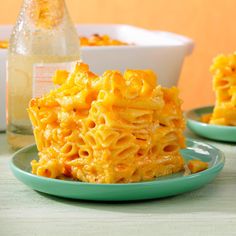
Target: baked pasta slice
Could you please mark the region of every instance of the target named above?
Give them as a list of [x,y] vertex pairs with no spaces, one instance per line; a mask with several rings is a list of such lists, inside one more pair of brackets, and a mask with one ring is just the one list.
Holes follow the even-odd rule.
[[52,80],[60,86],[42,97],[31,100],[28,111],[34,130],[35,139],[39,152],[39,160],[32,161],[32,174],[54,178],[63,178],[68,177],[81,181],[97,183],[125,183],[143,181],[178,172],[183,170],[184,163],[179,150],[185,147],[183,132],[185,125],[181,109],[181,102],[178,96],[178,90],[174,88],[168,89],[156,85],[157,77],[151,70],[127,70],[124,75],[117,71],[106,71],[102,76],[98,76],[91,72],[86,64],[78,63],[70,74],[64,71],[58,71]]
[[211,66],[210,70],[213,76],[213,88],[215,92],[216,96],[216,101],[214,110],[209,122],[210,124],[223,125],[236,126],[236,53],[228,55],[220,55],[214,59],[213,65]]

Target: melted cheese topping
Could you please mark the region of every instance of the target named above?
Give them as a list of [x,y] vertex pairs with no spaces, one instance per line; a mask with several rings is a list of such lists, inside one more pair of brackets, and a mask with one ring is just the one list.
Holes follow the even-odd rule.
[[[129,44],[124,42],[116,39],[112,39],[110,36],[106,35],[101,35],[95,34],[89,37],[81,37],[79,38],[80,42],[80,46],[82,47],[87,46],[118,46],[131,45]],[[4,49],[8,48],[9,44],[10,43],[6,40],[0,40],[0,49]]]
[[122,41],[116,39],[112,39],[109,35],[103,35],[95,34],[89,37],[80,37],[80,42],[81,46],[120,46],[129,45],[129,44]]
[[64,71],[58,71],[52,81],[61,86],[40,98],[32,99],[28,110],[31,121],[34,127],[34,133],[39,153],[39,160],[32,161],[32,173],[53,178],[71,177],[76,180],[100,183],[124,183],[150,180],[156,177],[171,174],[182,170],[184,163],[179,151],[185,144],[183,132],[185,126],[181,109],[181,102],[178,96],[178,90],[174,88],[167,89],[156,85],[157,78],[151,70],[127,70],[123,75],[118,71],[107,71],[100,77],[91,72],[86,64],[78,63],[72,73]]

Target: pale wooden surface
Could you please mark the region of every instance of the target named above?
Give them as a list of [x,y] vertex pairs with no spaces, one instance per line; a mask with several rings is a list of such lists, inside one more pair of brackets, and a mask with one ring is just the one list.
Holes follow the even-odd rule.
[[158,200],[129,203],[99,203],[70,200],[66,200],[38,193],[30,189],[14,178],[9,169],[8,164],[12,153],[7,146],[5,134],[0,134],[0,236],[22,235],[26,236],[31,235],[49,236],[60,235],[97,235],[95,236],[118,235],[136,235],[181,235],[185,236],[206,235],[222,236],[229,235],[236,235],[236,146],[232,144],[225,144],[207,141],[225,152],[226,158],[226,164],[221,174],[216,178],[214,182],[199,190],[174,197]]

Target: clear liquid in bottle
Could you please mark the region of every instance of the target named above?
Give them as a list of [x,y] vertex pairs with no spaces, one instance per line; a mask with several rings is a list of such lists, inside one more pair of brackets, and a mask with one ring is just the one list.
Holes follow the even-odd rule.
[[17,149],[25,146],[34,142],[32,131],[32,127],[26,110],[29,102],[32,97],[39,96],[50,90],[53,86],[51,79],[56,69],[70,69],[74,61],[78,61],[80,57],[79,46],[79,40],[75,29],[67,12],[64,0],[25,0],[22,7],[17,23],[14,28],[10,41],[10,45],[8,55],[8,80],[7,85],[8,89],[7,96],[7,131],[8,141],[12,148]]

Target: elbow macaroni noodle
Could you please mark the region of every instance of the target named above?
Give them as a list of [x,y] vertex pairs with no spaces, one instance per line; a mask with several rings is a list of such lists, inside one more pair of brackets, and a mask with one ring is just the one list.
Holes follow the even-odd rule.
[[35,139],[39,153],[39,160],[32,160],[32,174],[54,178],[63,178],[68,177],[81,181],[99,183],[123,183],[143,181],[170,174],[183,170],[184,162],[179,150],[185,146],[183,131],[185,125],[181,109],[181,102],[178,96],[178,90],[174,88],[167,89],[156,85],[156,76],[151,70],[127,70],[123,75],[118,71],[107,71],[100,77],[91,72],[86,64],[77,63],[73,72],[58,71],[52,80],[61,86],[42,97],[31,100],[28,111],[34,130]]
[[223,125],[236,126],[236,53],[229,55],[220,55],[214,59],[213,65],[211,66],[210,70],[213,76],[213,87],[216,94],[216,102],[214,110],[209,122],[210,124]]

